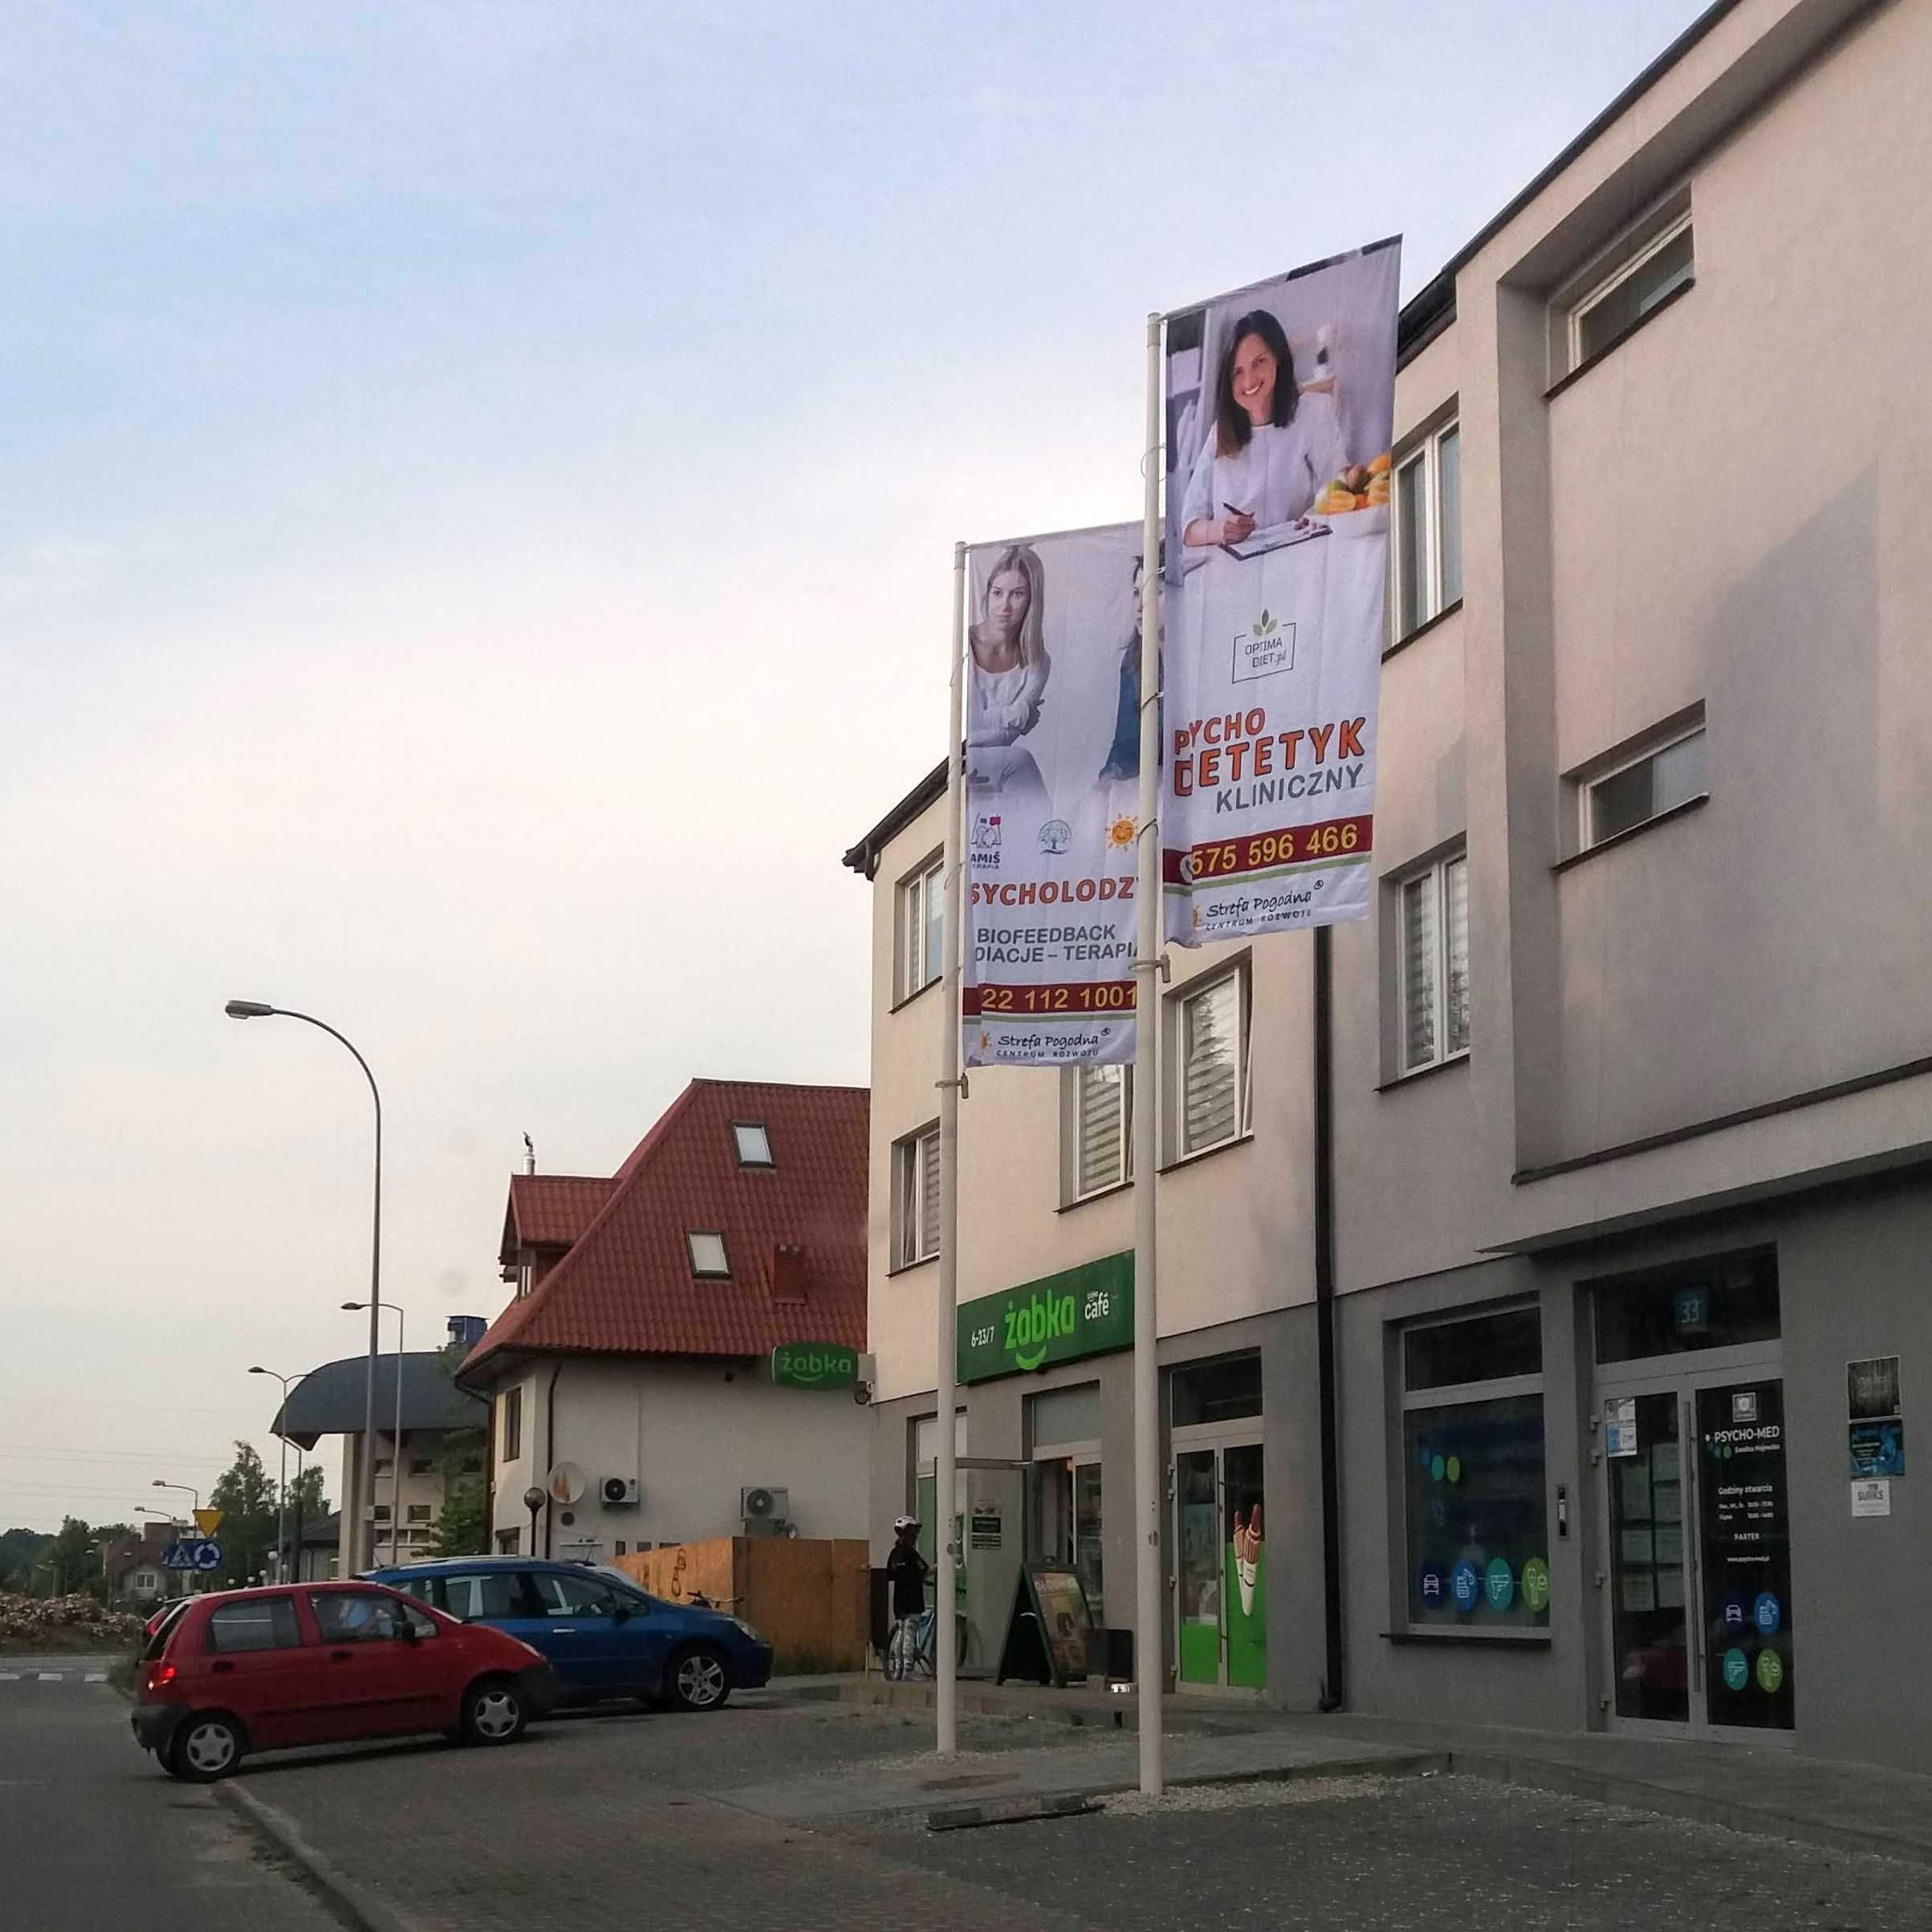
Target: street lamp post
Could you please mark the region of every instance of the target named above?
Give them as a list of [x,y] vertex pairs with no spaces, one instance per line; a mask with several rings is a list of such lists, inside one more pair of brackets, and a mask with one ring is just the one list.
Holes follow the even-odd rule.
[[[401,1495],[402,1469],[402,1397],[405,1319],[401,1306],[384,1302],[366,1304],[349,1300],[341,1304],[345,1312],[358,1311],[366,1306],[371,1308],[372,1323],[378,1311],[386,1308],[398,1316],[398,1341],[395,1374],[395,1422],[392,1461],[391,1560],[393,1564],[401,1561],[400,1535],[402,1506]],[[370,1550],[372,1568],[375,1556],[376,1539],[373,1517],[373,1483],[372,1461]]]
[[258,1002],[230,999],[223,1009],[230,1018],[242,1019],[271,1016],[291,1017],[316,1027],[338,1041],[351,1053],[368,1080],[375,1107],[374,1169],[369,1328],[367,1357],[363,1467],[358,1487],[361,1495],[352,1508],[345,1498],[345,1513],[350,1519],[350,1541],[345,1553],[348,1568],[353,1572],[362,1517],[366,1509],[370,1525],[369,1555],[373,1556],[375,1393],[376,1361],[379,1351],[379,1315],[381,1205],[382,1109],[380,1092],[368,1064],[351,1041],[336,1029],[313,1016]]
[[[167,1490],[177,1490],[190,1495],[193,1499],[193,1508],[198,1513],[201,1507],[200,1491],[191,1486],[168,1483],[160,1479],[154,1479],[150,1486]],[[193,1572],[183,1572],[183,1595],[193,1594]]]
[[[278,1518],[277,1581],[287,1581],[288,1531],[288,1492],[287,1481],[287,1436],[283,1430],[277,1431],[280,1442],[279,1503]],[[281,1383],[283,1396],[281,1417],[285,1431],[287,1422],[286,1409],[291,1386],[303,1379],[307,1371],[290,1377],[258,1365],[249,1369],[248,1373],[270,1376]]]

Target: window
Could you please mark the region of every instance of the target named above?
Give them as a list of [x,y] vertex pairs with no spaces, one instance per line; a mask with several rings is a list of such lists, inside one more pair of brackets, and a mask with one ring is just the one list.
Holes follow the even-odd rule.
[[1470,1040],[1466,854],[1458,852],[1398,881],[1399,1072],[1405,1075],[1467,1053]]
[[374,1462],[372,1473],[378,1478],[386,1478],[393,1473],[394,1460],[391,1458],[379,1458]]
[[906,1267],[937,1257],[940,1235],[940,1172],[938,1129],[935,1125],[895,1144],[893,1150],[894,1178],[893,1247],[894,1267]]
[[433,1470],[433,1461],[429,1458],[413,1458],[409,1461],[408,1473],[412,1476],[429,1475]]
[[1608,1363],[1776,1340],[1782,1332],[1775,1250],[1764,1249],[1707,1258],[1627,1276],[1585,1283],[1593,1290],[1597,1361]]
[[385,1523],[389,1521],[391,1514],[391,1506],[387,1503],[378,1503],[374,1506],[373,1511],[374,1520],[380,1523]]
[[405,1506],[406,1522],[412,1524],[428,1524],[431,1519],[431,1505],[412,1503]]
[[943,968],[943,859],[936,855],[899,885],[897,893],[896,954],[897,999],[903,1002],[942,977]]
[[220,1654],[299,1647],[303,1643],[291,1597],[286,1596],[245,1600],[218,1607],[210,1614],[205,1639],[205,1650]]
[[554,1619],[613,1616],[616,1606],[613,1593],[603,1584],[585,1577],[568,1576],[546,1572],[529,1575],[524,1580],[534,1591],[539,1606],[539,1614]]
[[1131,1069],[1126,1067],[1100,1066],[1070,1068],[1068,1072],[1070,1108],[1068,1124],[1071,1141],[1067,1164],[1066,1198],[1070,1202],[1080,1201],[1124,1183],[1131,1175]]
[[1458,600],[1462,596],[1459,424],[1454,420],[1429,434],[1397,465],[1393,495],[1393,635],[1402,639]]
[[718,1231],[690,1231],[686,1236],[693,1275],[708,1279],[730,1279],[730,1271],[723,1237]]
[[1572,371],[1605,352],[1633,330],[1666,299],[1695,280],[1690,216],[1686,213],[1628,254],[1612,272],[1599,279],[1568,306],[1568,366]]
[[741,1166],[771,1166],[774,1165],[767,1131],[763,1124],[754,1122],[733,1123],[732,1128],[738,1161]]
[[1176,1427],[1228,1422],[1263,1413],[1260,1358],[1257,1353],[1218,1358],[1176,1368],[1169,1377],[1171,1422]]
[[506,1392],[499,1397],[498,1435],[501,1462],[512,1462],[520,1458],[521,1419],[523,1390],[519,1385]]
[[520,1554],[519,1548],[521,1531],[515,1527],[496,1531],[494,1539],[495,1549],[498,1554]]
[[[340,1591],[312,1595],[309,1601],[322,1642],[327,1644],[389,1641],[400,1638],[411,1621],[409,1607],[385,1595],[361,1591]],[[433,1621],[422,1617],[417,1632],[434,1633]]]
[[1401,1335],[1407,1620],[1411,1628],[1504,1632],[1548,1628],[1549,1585],[1539,1311],[1526,1305],[1407,1327]]
[[1237,1139],[1246,1132],[1247,1112],[1247,972],[1244,965],[1198,988],[1173,995],[1176,1034],[1173,1043],[1180,1067],[1173,1136],[1173,1157],[1183,1157]]
[[1701,721],[1693,728],[1584,783],[1582,787],[1582,846],[1585,848],[1601,844],[1708,792],[1705,730]]

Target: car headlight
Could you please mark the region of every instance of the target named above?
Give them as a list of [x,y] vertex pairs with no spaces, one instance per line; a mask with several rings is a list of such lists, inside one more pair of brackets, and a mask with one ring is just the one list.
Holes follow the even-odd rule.
[[761,1644],[764,1641],[756,1629],[744,1620],[734,1617],[731,1621],[744,1637],[754,1642]]

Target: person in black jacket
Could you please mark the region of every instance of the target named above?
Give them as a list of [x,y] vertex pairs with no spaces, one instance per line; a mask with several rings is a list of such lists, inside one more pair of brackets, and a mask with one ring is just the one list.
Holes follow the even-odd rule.
[[925,1610],[925,1584],[930,1567],[916,1545],[921,1525],[915,1517],[902,1515],[894,1521],[895,1543],[885,1566],[891,1585],[893,1614],[895,1619],[919,1617]]

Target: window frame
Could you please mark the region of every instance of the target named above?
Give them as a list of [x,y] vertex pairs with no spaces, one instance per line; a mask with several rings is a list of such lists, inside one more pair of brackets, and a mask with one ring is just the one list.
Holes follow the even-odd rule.
[[[741,1169],[769,1169],[775,1166],[767,1123],[761,1121],[732,1121],[730,1129],[738,1165]],[[763,1149],[762,1157],[746,1154],[744,1136],[755,1133]]]
[[[1680,288],[1694,284],[1696,278],[1696,251],[1692,210],[1687,204],[1664,219],[1654,232],[1629,253],[1616,266],[1585,283],[1564,302],[1564,374],[1572,374],[1617,348],[1649,318],[1649,310],[1586,356],[1581,347],[1584,317],[1633,278],[1674,241],[1688,233],[1691,238],[1691,254],[1688,273]],[[1659,299],[1660,303],[1679,291],[1674,289]]]
[[1460,1618],[1454,1624],[1417,1621],[1409,1613],[1410,1580],[1418,1565],[1409,1506],[1409,1417],[1413,1413],[1534,1397],[1541,1407],[1543,1438],[1542,1495],[1545,1548],[1539,1553],[1548,1564],[1550,1488],[1547,1359],[1535,1372],[1447,1384],[1411,1391],[1407,1385],[1407,1336],[1418,1331],[1487,1320],[1525,1310],[1535,1311],[1539,1322],[1539,1355],[1542,1359],[1544,1311],[1539,1296],[1531,1295],[1431,1312],[1387,1324],[1393,1344],[1393,1373],[1396,1409],[1394,1437],[1399,1474],[1394,1500],[1400,1523],[1397,1572],[1392,1578],[1394,1629],[1423,1640],[1547,1643],[1551,1638],[1550,1606],[1547,1602],[1536,1622],[1486,1629]]
[[521,1459],[523,1389],[520,1384],[501,1392],[498,1398],[502,1405],[498,1418],[498,1464],[505,1464]]
[[[892,1190],[890,1223],[891,1264],[888,1273],[897,1272],[938,1259],[942,1231],[937,1226],[940,1177],[937,1174],[938,1124],[935,1120],[894,1141],[892,1152]],[[929,1139],[934,1143],[933,1182],[931,1214],[934,1222],[933,1245],[927,1250],[923,1240],[927,1222],[926,1182],[927,1164],[921,1150]]]
[[[1395,1019],[1391,1084],[1466,1059],[1471,1050],[1467,1037],[1460,1047],[1447,1050],[1450,971],[1449,868],[1462,865],[1465,911],[1464,965],[1467,978],[1467,849],[1466,841],[1458,841],[1429,859],[1391,876],[1388,882],[1393,897]],[[1408,1062],[1410,1006],[1408,889],[1424,878],[1431,881],[1436,928],[1432,1013],[1435,1049],[1428,1059]],[[1466,988],[1465,1031],[1473,1032]]]
[[[1252,1007],[1251,956],[1246,954],[1207,969],[1165,995],[1164,1019],[1165,1037],[1162,1043],[1166,1064],[1176,1070],[1175,1077],[1164,1080],[1165,1166],[1173,1167],[1241,1143],[1251,1136],[1252,1116]],[[1186,1120],[1190,1090],[1186,1051],[1188,1008],[1231,981],[1237,989],[1235,1110],[1233,1131],[1220,1138],[1197,1145],[1188,1144]]]
[[[1392,646],[1407,640],[1462,601],[1460,523],[1458,518],[1458,581],[1454,596],[1445,596],[1442,533],[1441,444],[1450,437],[1457,438],[1458,495],[1460,489],[1460,409],[1453,402],[1446,414],[1420,432],[1391,466],[1389,498],[1389,641]],[[1405,526],[1401,508],[1402,474],[1419,465],[1423,470],[1424,579],[1421,609],[1410,612],[1402,609],[1401,557]]]
[[[1133,1183],[1133,1065],[1083,1064],[1065,1069],[1062,1145],[1064,1149],[1062,1206],[1073,1206],[1101,1197]],[[1086,1109],[1084,1104],[1085,1083],[1089,1075],[1118,1074],[1118,1168],[1111,1178],[1091,1186],[1084,1186]]]
[[[894,890],[895,947],[893,985],[895,1007],[905,1003],[943,978],[945,965],[943,928],[945,856],[943,847],[929,853],[897,881]],[[936,950],[938,956],[929,976],[925,971],[929,962],[928,938],[930,929],[930,899],[937,893],[940,901],[941,935]]]
[[[693,1280],[730,1280],[733,1278],[724,1230],[715,1229],[691,1229],[686,1230],[687,1254]],[[698,1244],[702,1240],[716,1242],[719,1263],[714,1267],[701,1262]]]
[[[1570,856],[1576,858],[1606,848],[1642,831],[1691,804],[1710,798],[1707,719],[1702,702],[1629,741],[1624,746],[1577,769],[1570,777],[1576,796],[1568,831],[1573,844]],[[1630,824],[1597,837],[1594,829],[1595,800],[1599,787],[1678,746],[1701,737],[1707,739],[1704,780],[1699,789]]]

